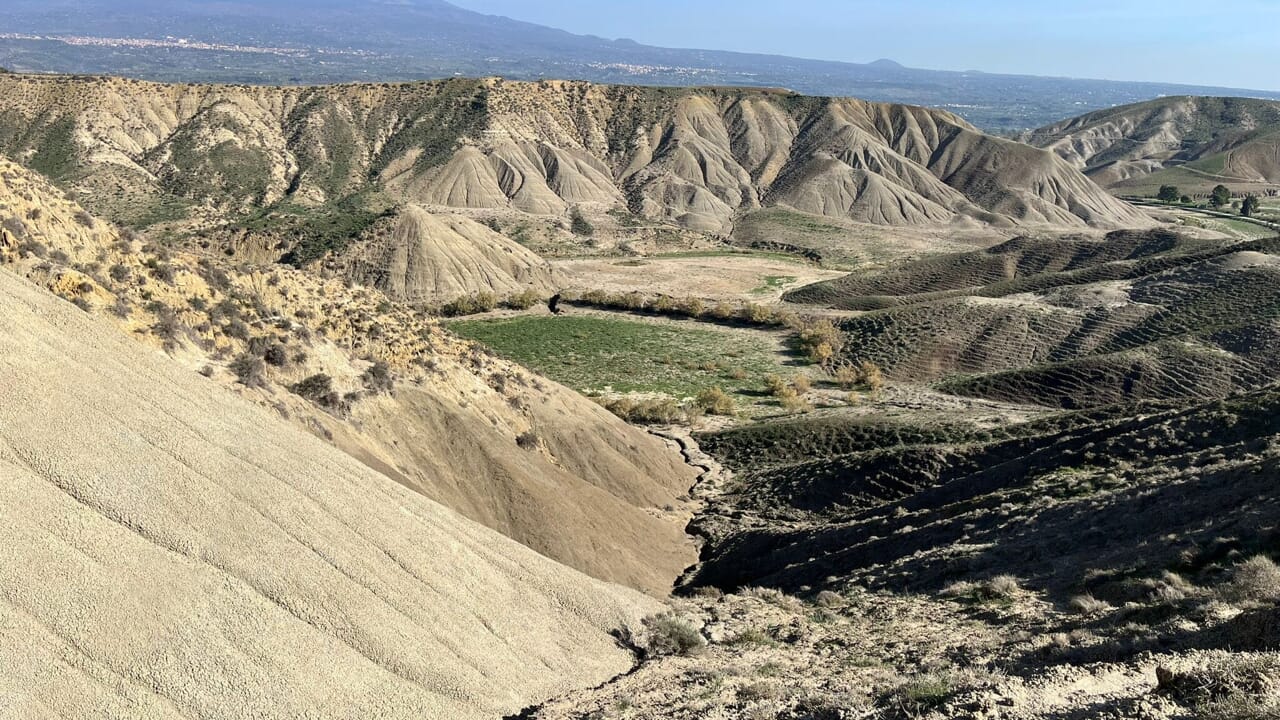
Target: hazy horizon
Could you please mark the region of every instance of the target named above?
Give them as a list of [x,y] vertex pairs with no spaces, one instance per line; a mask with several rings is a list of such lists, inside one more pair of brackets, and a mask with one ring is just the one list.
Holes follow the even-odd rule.
[[[1280,23],[1280,4],[1249,0],[1226,10],[1201,2],[1182,0],[1155,2],[1085,0],[1070,7],[1048,7],[1011,0],[990,0],[963,6],[931,0],[869,1],[800,0],[782,5],[764,0],[705,0],[695,3],[672,0],[616,0],[607,4],[581,0],[451,0],[460,7],[586,34],[667,47],[735,51],[861,63],[886,58],[916,68],[1131,81],[1160,82],[1280,91],[1280,82],[1274,74],[1275,27]],[[680,22],[671,22],[672,13],[680,13]]]

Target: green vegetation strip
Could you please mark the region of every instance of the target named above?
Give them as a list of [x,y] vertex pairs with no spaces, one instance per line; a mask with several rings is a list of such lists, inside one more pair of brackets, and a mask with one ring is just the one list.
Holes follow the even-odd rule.
[[766,375],[784,373],[776,354],[748,334],[724,329],[694,328],[607,318],[562,316],[455,322],[448,325],[457,334],[483,343],[504,356],[579,391],[656,392],[679,398],[691,397],[707,387],[717,386],[734,396],[740,406],[762,400]]

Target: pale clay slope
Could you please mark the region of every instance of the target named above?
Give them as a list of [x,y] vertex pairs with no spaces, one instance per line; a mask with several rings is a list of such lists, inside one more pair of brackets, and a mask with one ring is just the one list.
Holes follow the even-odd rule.
[[[486,80],[464,89],[483,99],[471,120],[449,124],[436,117],[465,103],[448,94],[461,84],[355,85],[308,88],[161,85],[118,79],[0,77],[0,108],[38,125],[62,116],[74,119],[74,141],[95,172],[86,182],[105,194],[115,192],[116,185],[170,186],[173,182],[196,182],[241,204],[290,198],[305,204],[335,199],[359,189],[368,177],[401,200],[437,206],[557,215],[578,204],[603,209],[625,206],[645,217],[717,234],[731,230],[736,215],[759,207],[780,206],[867,223],[901,225],[986,222],[1002,225],[1140,227],[1150,222],[1128,205],[1111,197],[1053,153],[987,136],[948,112],[850,99],[806,98],[756,90],[664,90],[558,82],[526,83]],[[213,149],[256,168],[253,187],[239,187],[207,159]],[[445,135],[434,148],[422,144],[433,133]],[[34,148],[13,147],[21,160]],[[399,145],[409,128],[418,133]]]
[[[172,309],[181,330],[168,353],[191,373],[208,367],[214,379],[400,483],[547,556],[596,577],[665,597],[679,573],[697,560],[697,549],[684,532],[689,512],[681,498],[693,482],[693,473],[675,450],[572,391],[480,351],[415,314],[388,306],[382,293],[284,267],[226,269],[225,287],[199,265],[207,259],[174,252],[158,264],[172,269],[173,283],[161,281],[147,265],[158,260],[141,241],[124,242],[109,224],[91,218],[44,179],[0,157],[0,264],[112,323],[129,336],[156,349],[164,347],[154,303]],[[248,343],[192,303],[198,299],[208,308],[229,302],[247,312],[255,337],[272,337],[307,359],[281,368],[266,367],[266,385],[252,389],[239,383],[227,363],[248,349]],[[337,392],[363,391],[362,375],[373,359],[384,361],[395,375],[394,391],[363,396],[345,413],[331,413],[289,391],[287,386],[319,372],[331,376]],[[47,259],[23,254],[26,242],[45,246]],[[516,439],[526,432],[541,438],[535,447],[522,447]],[[127,269],[125,280],[115,282],[109,268]],[[290,318],[291,330],[272,328],[278,318]],[[58,251],[84,273],[56,261]],[[128,307],[126,318],[115,310],[119,302]]]
[[119,716],[140,717],[494,717],[565,690],[596,684],[629,667],[630,657],[607,633],[657,608],[656,603],[628,590],[587,579],[394,483],[343,454],[106,327],[86,314],[7,273],[0,271],[0,475],[7,490],[0,498],[0,663],[0,714],[11,717]]
[[1171,97],[1090,113],[1027,133],[1026,141],[1054,152],[1105,187],[1207,157],[1222,155],[1222,168],[1211,173],[1201,171],[1203,177],[1227,182],[1280,183],[1280,142],[1275,134],[1280,116],[1280,103],[1246,99]]
[[351,252],[351,276],[358,281],[378,288],[395,300],[416,303],[439,303],[482,292],[491,292],[502,298],[531,289],[550,296],[561,285],[560,278],[548,262],[517,243],[473,220],[459,216],[432,214],[420,206],[408,205],[391,221],[354,246]]

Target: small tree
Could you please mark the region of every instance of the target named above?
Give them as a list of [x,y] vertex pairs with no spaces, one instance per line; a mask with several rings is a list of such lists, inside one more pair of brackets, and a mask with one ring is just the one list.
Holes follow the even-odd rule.
[[1231,190],[1224,185],[1218,184],[1212,191],[1209,200],[1210,207],[1219,208],[1229,203],[1231,199]]
[[1179,201],[1181,204],[1188,205],[1192,204],[1193,200],[1189,195],[1183,194]]
[[1240,210],[1242,216],[1247,217],[1252,217],[1260,208],[1260,199],[1254,195],[1250,194],[1243,201]]
[[1180,194],[1179,190],[1176,186],[1170,185],[1162,185],[1159,189],[1157,196],[1157,199],[1163,202],[1170,203],[1178,201]]
[[595,229],[593,225],[583,216],[580,209],[576,207],[571,211],[571,220],[570,229],[572,233],[579,236],[588,237],[594,235]]

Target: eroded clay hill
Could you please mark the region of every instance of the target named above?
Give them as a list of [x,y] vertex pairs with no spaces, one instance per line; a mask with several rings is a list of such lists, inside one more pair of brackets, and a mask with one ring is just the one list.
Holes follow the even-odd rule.
[[630,666],[633,658],[608,634],[653,610],[656,604],[638,593],[590,579],[452,512],[162,355],[157,355],[91,315],[8,272],[0,271],[0,479],[6,491],[0,496],[0,694],[9,717],[116,717],[207,718],[338,716],[493,718],[570,688],[597,684]]
[[484,80],[298,88],[162,85],[120,79],[7,76],[0,78],[0,150],[81,191],[92,209],[127,216],[126,208],[168,208],[166,196],[244,210],[285,202],[314,207],[373,190],[384,191],[397,201],[459,209],[501,210],[555,216],[573,207],[616,211],[712,233],[726,233],[739,213],[764,206],[784,206],[808,213],[890,225],[944,224],[962,218],[991,223],[1113,227],[1146,225],[1145,217],[1104,192],[1055,154],[984,134],[948,112],[846,99],[809,98],[778,91],[640,88],[565,82],[520,83]]
[[840,324],[850,337],[846,345],[848,360],[875,362],[893,379],[937,383],[951,393],[1074,409],[1134,399],[1212,398],[1271,383],[1280,350],[1280,239],[1238,242],[1192,240],[1164,231],[1111,233],[1108,237],[1040,240],[1019,237],[988,250],[929,258],[871,275],[855,275],[792,292],[787,299],[866,311]]
[[1165,181],[1188,191],[1202,191],[1217,184],[1280,184],[1280,103],[1242,98],[1170,97],[1095,112],[1030,132],[1025,139],[1030,143],[1053,151],[1103,186],[1123,189],[1140,184],[1155,185]]
[[432,214],[420,206],[408,205],[393,217],[376,224],[345,258],[348,267],[347,274],[360,282],[377,288],[395,300],[417,304],[436,304],[481,293],[504,297],[532,291],[545,297],[554,294],[564,281],[545,259],[480,223],[461,216]]
[[548,556],[594,576],[662,595],[697,555],[683,530],[689,515],[682,498],[693,482],[693,473],[674,450],[571,391],[495,357],[391,301],[379,291],[278,266],[223,265],[218,257],[175,252],[95,219],[42,178],[0,158],[0,267],[29,279],[182,364],[186,373],[209,377],[347,453],[382,474]]

